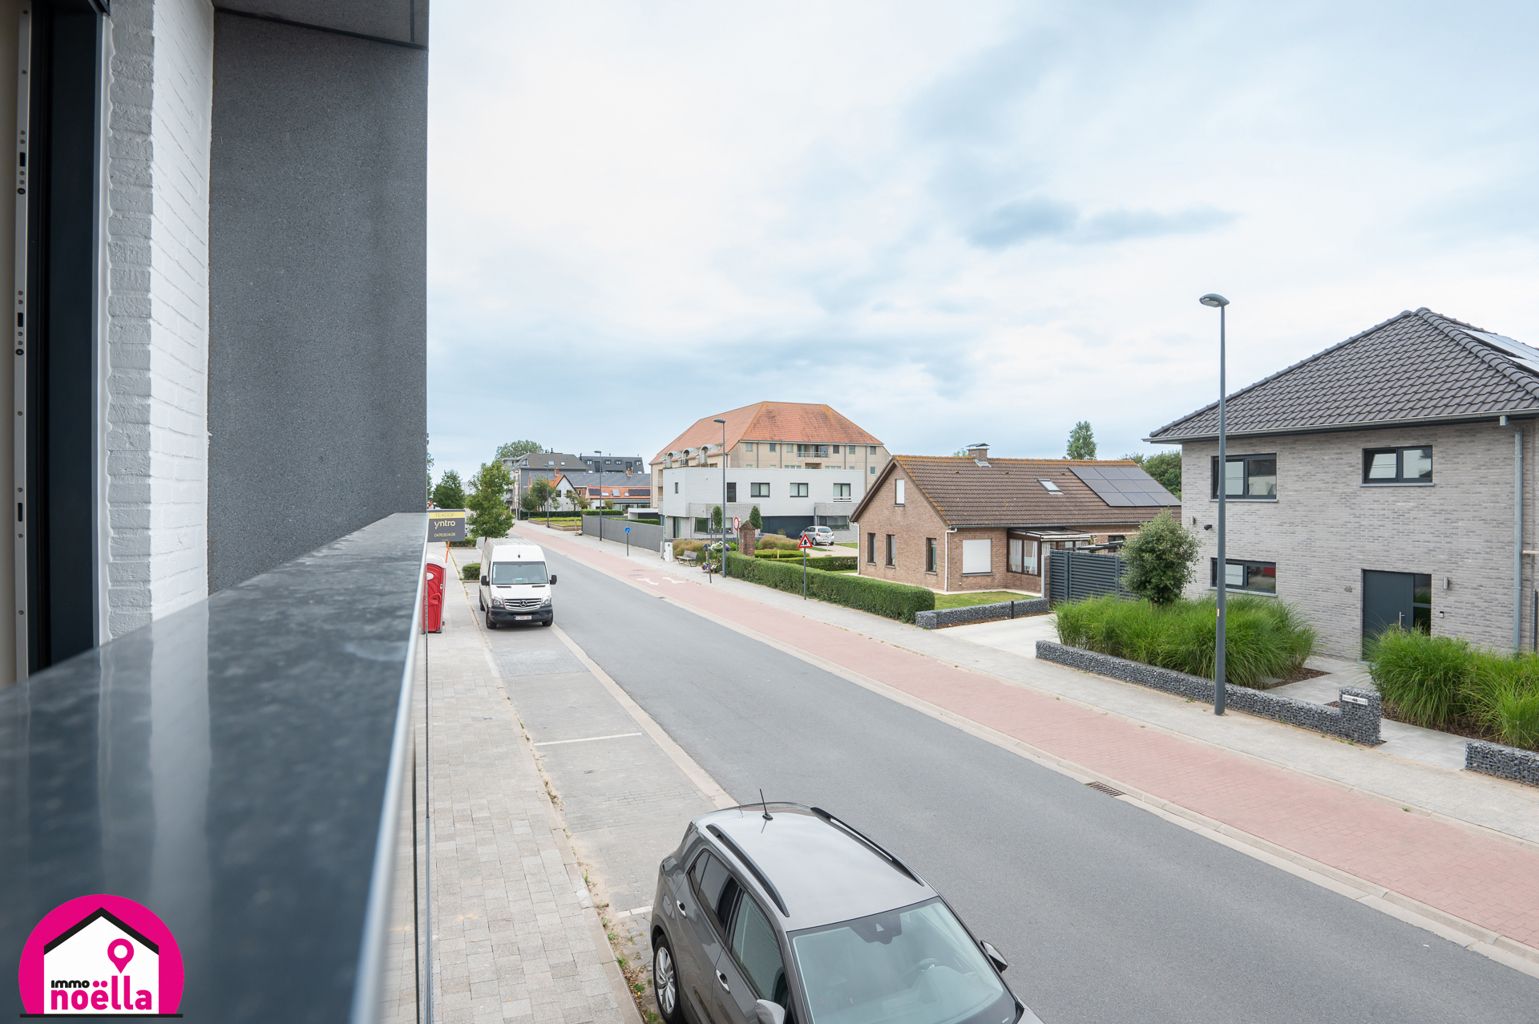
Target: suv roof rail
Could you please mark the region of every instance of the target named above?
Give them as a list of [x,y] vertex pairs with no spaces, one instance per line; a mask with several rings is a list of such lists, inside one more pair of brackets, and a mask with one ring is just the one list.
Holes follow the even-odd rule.
[[748,870],[763,887],[783,916],[789,917],[789,912],[777,889],[751,858],[717,825],[711,824],[706,827],[708,832],[722,843]]
[[925,885],[923,881],[896,856],[859,830],[821,807],[814,806],[809,809],[813,814],[832,825],[845,831],[870,848],[903,874],[918,884]]

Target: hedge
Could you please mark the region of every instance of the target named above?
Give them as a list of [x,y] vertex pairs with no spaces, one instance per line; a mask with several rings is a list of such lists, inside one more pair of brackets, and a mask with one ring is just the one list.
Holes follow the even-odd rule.
[[854,556],[817,556],[809,558],[808,567],[830,572],[845,572],[857,569],[858,559]]
[[474,580],[479,578],[479,572],[480,564],[477,562],[467,562],[461,568],[463,580]]
[[[935,609],[935,593],[924,588],[809,568],[806,572],[807,596],[906,622],[912,622],[916,612]],[[800,564],[779,560],[754,558],[733,553],[728,555],[728,572],[730,576],[793,593],[802,593],[803,570]]]

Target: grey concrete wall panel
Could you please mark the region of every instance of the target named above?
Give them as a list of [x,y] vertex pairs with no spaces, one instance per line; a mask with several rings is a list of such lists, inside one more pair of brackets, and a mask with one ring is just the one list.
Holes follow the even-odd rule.
[[919,628],[930,629],[1039,615],[1051,611],[1050,601],[1044,597],[955,608],[916,612],[914,622]]
[[421,510],[424,502],[426,409],[425,318],[426,51],[224,14],[216,16],[210,210],[209,588],[228,587],[392,512]]
[[[1378,692],[1372,689],[1342,688],[1339,709],[1230,684],[1226,689],[1226,702],[1230,708],[1367,745],[1379,745],[1382,705]],[[1037,658],[1159,690],[1205,703],[1212,703],[1215,691],[1213,680],[1048,641],[1037,641]]]
[[422,513],[393,516],[0,691],[0,958],[15,964],[28,931],[52,906],[83,894],[111,892],[149,905],[175,933],[188,966],[182,1008],[189,1022],[344,1021],[381,965],[369,955],[388,923],[370,915],[396,870],[404,867],[409,897],[413,849],[379,841],[396,834],[403,795],[409,798],[413,738],[406,720],[420,704],[416,633],[426,521]]
[[274,19],[336,31],[354,33],[407,44],[427,45],[429,0],[215,0],[216,10]]
[[1513,780],[1539,787],[1539,752],[1531,751],[1483,741],[1471,741],[1466,744],[1465,769]]
[[630,544],[632,548],[640,548],[654,553],[659,551],[664,539],[664,532],[661,525],[631,521],[618,517],[588,515],[582,517],[582,532],[586,535],[597,537],[623,545],[626,541],[625,528],[631,527]]

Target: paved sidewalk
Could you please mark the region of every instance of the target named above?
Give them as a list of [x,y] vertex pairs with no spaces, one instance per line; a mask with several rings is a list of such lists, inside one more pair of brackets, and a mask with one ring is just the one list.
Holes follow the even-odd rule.
[[[1150,728],[1146,722],[1038,688],[1038,681],[1089,687],[1091,696],[1128,698],[1133,688],[1032,660],[1026,684],[947,661],[970,645],[937,637],[881,636],[885,624],[833,625],[828,612],[857,615],[844,609],[788,607],[778,592],[725,580],[707,584],[679,576],[652,555],[626,559],[601,548],[596,540],[530,530],[554,550],[857,679],[862,679],[1023,743],[1045,759],[1114,781],[1158,807],[1184,811],[1254,840],[1292,859],[1374,888],[1364,896],[1383,904],[1410,901],[1426,911],[1451,918],[1489,956],[1539,958],[1539,847],[1431,814],[1411,813],[1414,801],[1398,802],[1283,766],[1290,754],[1306,749],[1313,764],[1333,762],[1318,753],[1334,748],[1341,764],[1371,764],[1376,753],[1241,715],[1217,719],[1203,709],[1156,694],[1140,693],[1130,703],[1146,709],[1152,696],[1166,715],[1172,710],[1202,728]],[[1483,809],[1533,824],[1539,804],[1530,791],[1494,780],[1463,779],[1435,768],[1380,756],[1373,776],[1400,775],[1435,780],[1454,791],[1482,795]],[[1235,734],[1269,749],[1269,757],[1257,757],[1232,748]],[[1026,660],[989,650],[995,663],[1019,675]],[[891,623],[892,631],[922,632]],[[939,656],[911,649],[923,644]],[[1220,731],[1227,740],[1207,741]]]
[[511,707],[462,587],[451,580],[446,589],[445,630],[428,638],[430,693],[434,959],[432,967],[438,1019],[450,1024],[521,1022],[634,1022],[640,1019],[601,927],[573,851],[535,765],[534,754]]

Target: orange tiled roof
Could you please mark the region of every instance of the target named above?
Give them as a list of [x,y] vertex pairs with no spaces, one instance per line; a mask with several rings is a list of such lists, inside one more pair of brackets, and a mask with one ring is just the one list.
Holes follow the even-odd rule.
[[662,461],[669,452],[680,452],[685,449],[719,445],[722,440],[722,425],[713,421],[717,418],[726,419],[726,442],[729,449],[744,441],[770,441],[800,443],[844,443],[876,445],[882,442],[825,403],[794,403],[765,401],[725,412],[702,417],[657,453],[651,461],[655,463]]

